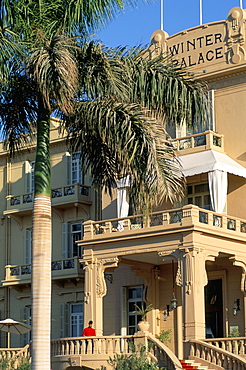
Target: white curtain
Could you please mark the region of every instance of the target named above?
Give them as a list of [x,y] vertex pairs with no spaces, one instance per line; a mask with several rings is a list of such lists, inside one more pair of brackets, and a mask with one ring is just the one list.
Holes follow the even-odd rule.
[[218,213],[223,213],[225,209],[226,204],[227,192],[228,183],[227,176],[227,172],[224,172],[217,170],[209,172],[208,173],[208,178],[210,194],[211,202],[213,211],[217,212]]
[[[127,176],[117,181],[117,217],[119,218],[126,217],[128,216],[129,208],[129,203],[127,199],[127,189],[130,185],[130,180],[129,176]],[[118,227],[116,228],[120,231],[124,231],[124,220],[122,220],[118,222]]]

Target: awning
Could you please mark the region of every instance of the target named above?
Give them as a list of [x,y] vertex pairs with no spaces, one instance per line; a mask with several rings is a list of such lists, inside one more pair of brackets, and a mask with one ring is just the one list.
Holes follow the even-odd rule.
[[233,174],[242,177],[246,178],[246,168],[239,164],[234,160],[225,154],[212,150],[211,150],[185,155],[178,157],[183,168],[183,172],[186,177],[191,176],[198,174],[205,173],[217,170]]

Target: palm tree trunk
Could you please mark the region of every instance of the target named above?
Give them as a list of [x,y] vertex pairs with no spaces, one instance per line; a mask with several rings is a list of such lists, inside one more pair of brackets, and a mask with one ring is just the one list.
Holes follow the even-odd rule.
[[51,311],[51,252],[52,248],[51,241],[51,209],[50,186],[50,165],[49,142],[49,133],[50,127],[49,116],[49,112],[43,109],[42,114],[37,123],[37,146],[34,178],[35,188],[35,193],[33,215],[33,231],[32,254],[32,370],[50,370],[50,345]]

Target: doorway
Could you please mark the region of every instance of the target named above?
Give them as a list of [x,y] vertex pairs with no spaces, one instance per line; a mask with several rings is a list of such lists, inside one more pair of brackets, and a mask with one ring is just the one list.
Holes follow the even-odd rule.
[[222,278],[217,279],[209,280],[207,286],[205,286],[205,311],[206,333],[206,338],[220,338],[224,337],[223,328],[223,293]]

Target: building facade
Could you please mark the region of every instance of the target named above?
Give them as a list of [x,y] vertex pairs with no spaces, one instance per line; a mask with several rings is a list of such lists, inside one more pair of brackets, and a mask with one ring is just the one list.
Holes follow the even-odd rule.
[[[79,337],[88,320],[93,320],[97,336],[132,335],[137,331],[138,316],[135,305],[142,306],[152,304],[153,309],[147,314],[151,333],[158,336],[161,331],[170,331],[169,348],[181,359],[185,357],[184,342],[198,339],[246,336],[246,162],[245,141],[246,93],[246,11],[237,7],[230,10],[226,20],[202,25],[171,36],[160,30],[153,33],[148,51],[150,57],[168,52],[196,77],[207,83],[211,114],[206,128],[198,121],[192,132],[184,123],[178,128],[169,125],[167,129],[170,140],[177,150],[187,181],[186,196],[180,204],[162,204],[147,220],[141,215],[127,216],[128,206],[127,196],[129,181],[118,184],[112,199],[95,191],[91,186],[89,175],[82,174],[79,153],[69,153],[66,143],[59,130],[59,121],[53,120],[51,134],[53,250],[52,261],[52,338]],[[0,319],[7,317],[31,323],[31,260],[33,181],[33,168],[35,157],[35,145],[31,143],[14,158],[10,159],[2,141],[0,152],[0,191],[1,203],[0,244],[3,256],[0,261]],[[24,336],[11,336],[11,346],[18,347],[25,345],[32,338],[30,333]],[[0,347],[6,346],[6,335],[0,333]]]

